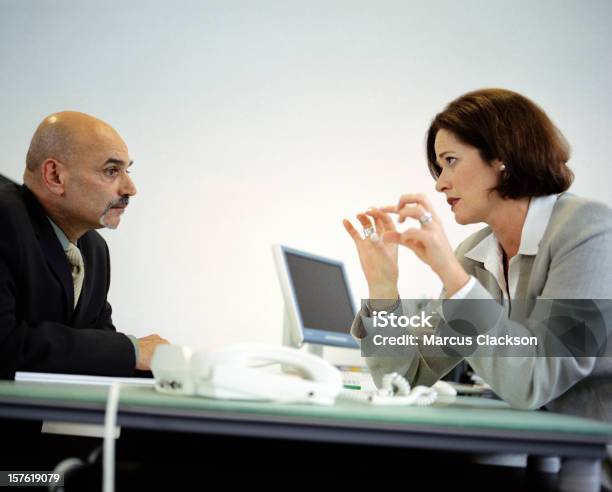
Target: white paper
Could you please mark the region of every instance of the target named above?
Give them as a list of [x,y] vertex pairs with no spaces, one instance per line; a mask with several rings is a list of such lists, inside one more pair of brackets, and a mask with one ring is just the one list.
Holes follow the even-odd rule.
[[16,372],[15,381],[22,382],[60,383],[65,384],[79,384],[90,385],[109,386],[115,382],[123,384],[135,384],[153,386],[156,381],[152,378],[113,377],[66,374],[48,373],[26,372]]

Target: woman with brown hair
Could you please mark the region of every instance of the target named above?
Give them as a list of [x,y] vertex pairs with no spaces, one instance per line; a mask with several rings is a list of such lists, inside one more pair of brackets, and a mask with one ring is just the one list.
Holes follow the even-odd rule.
[[[365,358],[378,385],[386,373],[400,372],[410,383],[431,385],[464,359],[502,399],[519,408],[548,408],[555,411],[612,421],[612,350],[605,345],[612,321],[610,302],[598,304],[595,316],[592,311],[593,299],[612,299],[612,211],[606,205],[566,193],[574,177],[567,165],[570,146],[542,109],[521,94],[502,89],[485,89],[467,93],[452,102],[434,118],[427,133],[427,160],[437,191],[445,194],[458,224],[487,223],[486,227],[465,239],[453,253],[437,213],[424,194],[404,194],[396,205],[370,209],[356,216],[364,229],[364,238],[347,219],[343,224],[355,242],[369,289],[369,301],[364,301],[352,327],[352,334],[363,343],[374,333],[373,310],[401,315],[405,308],[399,300],[397,255],[398,245],[410,249],[437,274],[443,285],[442,299],[461,304],[476,299],[485,302],[463,311],[472,326],[483,327],[491,334],[525,337],[542,330],[541,321],[534,318],[539,300],[586,299],[585,304],[571,305],[585,316],[604,320],[604,328],[595,334],[594,350],[583,356],[566,356],[543,343],[510,357],[480,356],[478,351],[464,357],[448,351],[433,356],[423,345],[423,334],[439,333],[446,320],[443,310],[433,329],[417,331],[419,343],[398,357],[374,356]],[[402,224],[406,219],[417,220],[417,226],[398,232],[390,214],[396,214]],[[513,302],[521,308],[512,309]]]

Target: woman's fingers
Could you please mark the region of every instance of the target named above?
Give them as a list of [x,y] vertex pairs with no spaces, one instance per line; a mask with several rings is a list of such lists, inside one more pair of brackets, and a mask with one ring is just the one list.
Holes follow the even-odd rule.
[[384,233],[383,239],[385,243],[393,243],[407,245],[411,242],[417,241],[424,242],[427,238],[427,232],[421,229],[413,228],[405,231],[401,233],[396,231],[388,232]]
[[[389,213],[393,213],[398,215],[398,222],[403,223],[408,216],[417,220],[418,220],[422,217],[427,213],[431,213],[428,209],[419,204],[406,204],[400,209],[398,209],[397,206],[389,206],[381,207],[380,211],[381,210]],[[433,218],[437,217],[432,213]]]
[[410,242],[419,241],[417,242],[425,243],[428,237],[430,237],[428,232],[422,229],[418,228],[413,228],[405,230],[401,234],[401,239],[400,241],[402,244]]
[[396,231],[395,225],[389,214],[384,212],[381,208],[376,208],[372,207],[365,213],[374,218],[376,223],[376,219],[380,220],[382,227],[382,231],[378,233],[381,237],[385,231]]
[[382,221],[380,217],[374,217],[374,221],[376,230],[376,232],[379,238],[384,234],[385,230],[385,228]]
[[343,224],[346,230],[356,244],[360,242],[362,240],[361,236],[358,231],[357,231],[349,220],[345,219],[343,219]]
[[433,212],[430,202],[426,195],[421,193],[411,193],[407,194],[402,194],[398,202],[397,208],[400,209],[407,204],[416,203],[420,204],[427,210],[431,213]]
[[399,218],[398,221],[402,224],[408,216],[417,220],[418,220],[422,217],[428,212],[425,208],[420,205],[405,205],[398,213]]
[[357,213],[357,218],[365,230],[367,228],[373,227],[372,220],[366,215],[362,213],[358,214]]
[[378,238],[382,237],[385,231],[385,228],[380,214],[374,208],[370,208],[366,211],[366,215],[372,218],[374,221],[376,232]]
[[388,244],[397,244],[399,243],[401,239],[401,235],[399,232],[395,231],[388,231],[390,232],[385,232],[383,236],[383,241]]
[[436,214],[429,200],[425,194],[419,193],[413,194],[405,194],[401,196],[398,202],[397,206],[397,210],[400,210],[409,204],[416,204],[421,206],[426,211],[432,214],[433,217],[436,218]]
[[[352,238],[357,245],[363,241],[362,235],[355,228],[349,220],[343,218],[343,224],[346,230]],[[373,226],[369,219],[362,214],[359,214],[358,217],[364,229]],[[378,241],[382,234],[378,235],[370,234],[369,239],[374,243]],[[366,220],[361,220],[365,217]]]
[[[422,228],[415,228],[399,233],[396,228],[390,214],[397,214],[399,223],[403,223],[407,217],[419,220],[429,212],[436,221],[437,217],[425,194],[403,194],[397,205],[389,205],[381,207],[371,207],[364,213],[360,213],[356,216],[364,231],[371,228],[376,231],[376,235],[370,234],[370,239],[375,243],[382,238],[386,244],[401,244],[413,248],[416,242],[420,242],[425,238],[419,235],[426,230]],[[343,224],[348,233],[356,243],[363,241],[363,235],[345,218]]]
[[364,229],[364,235],[367,228],[368,229],[375,229],[376,235],[371,232],[365,236],[368,238],[375,242],[378,241],[381,232],[379,230],[380,224],[377,225],[373,224],[372,220],[365,214],[361,213],[356,215]]

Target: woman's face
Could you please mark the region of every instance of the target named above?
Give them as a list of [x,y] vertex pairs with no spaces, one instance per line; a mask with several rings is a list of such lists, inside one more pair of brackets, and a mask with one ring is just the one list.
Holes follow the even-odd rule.
[[495,203],[500,198],[497,192],[488,191],[498,185],[501,161],[495,160],[490,167],[481,159],[478,149],[462,142],[456,138],[454,134],[441,128],[437,133],[434,146],[438,163],[442,171],[436,182],[436,190],[445,194],[455,216],[455,220],[460,224],[467,224],[485,222]]

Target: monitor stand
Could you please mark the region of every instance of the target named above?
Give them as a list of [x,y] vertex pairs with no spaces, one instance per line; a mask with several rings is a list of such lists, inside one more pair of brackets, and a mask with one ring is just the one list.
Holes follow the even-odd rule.
[[305,346],[307,351],[312,354],[317,356],[323,358],[323,349],[324,349],[323,345],[307,343],[303,345]]
[[283,333],[283,346],[295,348],[305,347],[308,352],[319,357],[323,358],[323,352],[324,346],[319,344],[304,343],[300,340],[300,336],[297,332],[297,326],[291,319],[288,309],[285,306],[284,310]]
[[[305,347],[307,352],[319,357],[323,358],[324,345],[320,344],[302,343],[302,337],[297,328],[297,324],[293,322],[286,307],[284,310],[283,333],[283,346],[294,348],[298,348]],[[345,370],[341,369],[344,385],[353,389],[364,389],[373,390],[376,388],[368,375],[363,375],[360,371],[356,372],[352,370]],[[288,374],[296,374],[295,368],[286,364],[281,364],[281,371]]]

